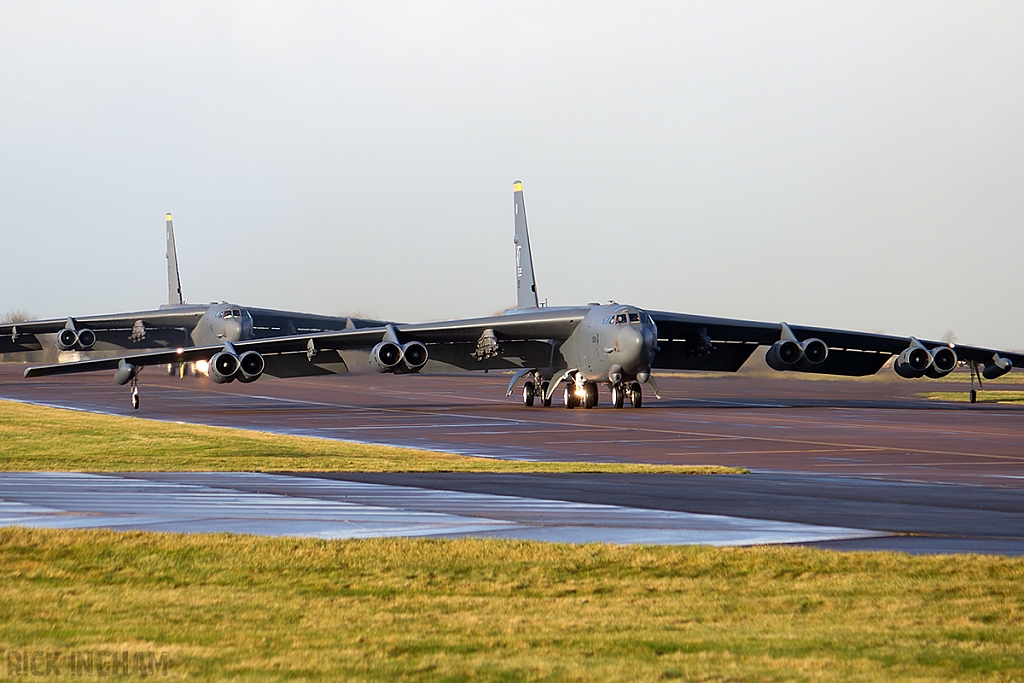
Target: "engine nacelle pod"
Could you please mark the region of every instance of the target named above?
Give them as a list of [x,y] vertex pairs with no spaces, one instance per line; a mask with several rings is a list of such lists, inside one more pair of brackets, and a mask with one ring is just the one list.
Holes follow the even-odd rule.
[[926,371],[932,364],[932,357],[928,350],[921,346],[910,346],[898,355],[894,363],[894,370],[899,376],[910,379],[923,377]]
[[981,371],[982,376],[986,379],[995,379],[1011,371],[1013,366],[1011,360],[995,355],[991,361],[985,364]]
[[87,350],[92,348],[96,342],[97,338],[95,333],[90,329],[82,329],[77,331],[77,342],[80,349]]
[[[402,346],[402,355],[401,372],[417,372],[424,366],[428,359],[428,351],[424,344],[417,341],[413,341]],[[396,368],[396,371],[400,369]]]
[[134,365],[121,360],[118,368],[114,376],[114,380],[118,385],[122,385],[126,384],[137,376],[138,368]]
[[825,361],[828,355],[828,346],[822,339],[812,338],[801,343],[803,356],[799,364],[800,369],[811,369],[818,366]]
[[246,383],[255,381],[260,378],[265,369],[265,361],[261,354],[253,350],[243,352],[239,358],[239,368],[236,377],[240,382]]
[[216,354],[210,359],[208,373],[211,380],[219,384],[228,383],[234,380],[239,370],[240,365],[239,358],[233,354],[226,351],[221,351]]
[[782,371],[795,369],[803,355],[803,349],[797,341],[790,339],[777,341],[771,346],[766,354],[765,360],[770,367],[776,370]]
[[401,361],[403,356],[401,348],[396,343],[389,341],[382,341],[372,348],[370,355],[369,363],[372,369],[378,372],[392,372]]
[[958,361],[957,355],[953,349],[947,346],[942,346],[931,349],[932,363],[925,371],[925,376],[935,379],[941,378],[946,376],[956,368]]
[[69,328],[64,328],[57,333],[55,339],[55,343],[58,349],[62,351],[72,350],[80,340],[76,330]]

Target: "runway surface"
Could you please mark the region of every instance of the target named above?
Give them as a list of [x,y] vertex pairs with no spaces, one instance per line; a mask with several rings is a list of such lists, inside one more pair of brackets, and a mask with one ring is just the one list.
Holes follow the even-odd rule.
[[523,481],[504,475],[492,480],[457,475],[343,475],[349,480],[395,486],[597,504],[868,530],[898,536],[826,542],[834,547],[903,549],[914,552],[961,551],[1024,554],[1024,407],[954,404],[915,398],[916,391],[967,388],[964,381],[852,381],[759,376],[696,376],[660,378],[662,402],[647,394],[642,410],[613,410],[606,403],[593,410],[522,407],[517,397],[505,398],[506,375],[411,376],[357,375],[287,380],[264,379],[249,385],[216,385],[202,378],[173,379],[151,367],[142,377],[142,410],[130,410],[126,388],[114,385],[106,373],[31,380],[20,379],[23,366],[0,366],[0,397],[108,413],[421,448],[500,458],[737,465],[752,468],[752,476],[686,478],[667,487],[654,480],[604,481],[577,475],[550,484],[550,474]]
[[339,479],[252,473],[162,473],[156,474],[0,473],[0,524],[55,528],[102,528],[184,532],[220,531],[263,535],[331,538],[480,536],[548,541],[665,544],[703,544],[721,546],[808,542],[881,536],[878,532],[846,528],[569,501],[369,483]]

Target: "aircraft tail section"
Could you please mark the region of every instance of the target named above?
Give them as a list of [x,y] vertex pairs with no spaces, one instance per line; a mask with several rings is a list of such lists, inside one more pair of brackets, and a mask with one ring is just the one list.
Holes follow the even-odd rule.
[[516,257],[517,307],[521,309],[538,308],[539,304],[528,231],[522,185],[521,181],[517,180],[514,184],[514,218]]
[[184,304],[179,275],[177,261],[173,228],[172,215],[169,213],[166,214],[167,263],[168,271],[168,306],[178,306]]

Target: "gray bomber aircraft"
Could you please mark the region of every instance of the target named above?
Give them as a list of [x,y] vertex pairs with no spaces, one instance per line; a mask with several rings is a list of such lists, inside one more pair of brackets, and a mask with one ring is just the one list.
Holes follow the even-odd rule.
[[[90,358],[116,356],[132,351],[203,346],[285,335],[381,326],[386,322],[242,306],[226,302],[187,305],[182,294],[171,214],[166,214],[168,287],[168,304],[154,310],[0,324],[0,361],[66,362]],[[337,365],[324,357],[317,363],[289,367],[285,365],[268,367],[268,374],[322,374],[334,372]],[[178,364],[178,372],[185,372],[186,364]]]
[[767,346],[766,362],[777,371],[856,376],[875,374],[893,357],[895,373],[905,378],[943,378],[963,363],[971,368],[971,400],[975,400],[974,380],[997,378],[1024,363],[1024,354],[889,335],[656,311],[616,303],[569,307],[548,307],[539,305],[521,182],[516,181],[513,189],[517,295],[517,307],[497,316],[410,325],[391,324],[344,331],[294,334],[265,339],[225,340],[191,348],[124,355],[120,357],[27,368],[26,377],[113,369],[116,383],[131,385],[133,405],[138,408],[137,374],[144,366],[186,361],[209,361],[209,376],[216,383],[255,381],[272,366],[300,367],[318,362],[322,354],[334,354],[344,364],[345,354],[369,349],[369,366],[378,373],[412,373],[433,367],[454,367],[470,370],[514,370],[506,395],[523,379],[523,404],[548,406],[560,386],[565,408],[597,406],[600,386],[607,387],[613,408],[642,406],[644,383],[658,396],[652,369],[737,371],[759,346]]

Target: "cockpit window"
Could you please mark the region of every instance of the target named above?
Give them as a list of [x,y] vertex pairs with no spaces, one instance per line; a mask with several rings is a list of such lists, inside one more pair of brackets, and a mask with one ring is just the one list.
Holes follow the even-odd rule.
[[639,313],[635,312],[631,312],[629,315],[629,319],[630,323],[636,324],[640,324],[640,317]]
[[241,318],[242,317],[242,313],[240,309],[232,309],[231,314],[235,317]]
[[620,313],[615,316],[615,324],[625,324],[627,321],[627,315],[624,313]]

